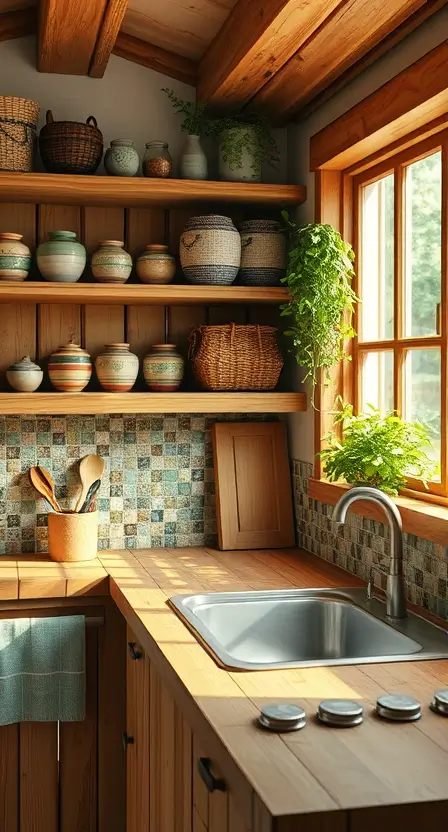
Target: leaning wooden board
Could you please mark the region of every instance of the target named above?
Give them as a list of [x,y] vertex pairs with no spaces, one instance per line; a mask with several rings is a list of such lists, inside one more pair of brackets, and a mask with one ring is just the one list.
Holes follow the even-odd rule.
[[285,424],[280,422],[245,422],[241,423],[214,423],[212,434],[219,547],[223,549],[254,549],[293,546],[295,541],[292,498]]

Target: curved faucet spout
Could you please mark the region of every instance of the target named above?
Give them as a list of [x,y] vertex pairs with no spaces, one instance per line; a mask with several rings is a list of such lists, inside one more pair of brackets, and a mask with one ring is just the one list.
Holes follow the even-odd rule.
[[387,615],[394,618],[406,618],[406,588],[404,576],[403,545],[403,533],[401,516],[395,503],[384,493],[376,489],[365,486],[359,486],[348,490],[340,499],[334,508],[332,518],[335,523],[341,524],[345,522],[347,512],[351,505],[358,500],[369,501],[381,506],[387,518],[390,530],[391,552],[390,569],[387,584],[387,599],[386,603]]

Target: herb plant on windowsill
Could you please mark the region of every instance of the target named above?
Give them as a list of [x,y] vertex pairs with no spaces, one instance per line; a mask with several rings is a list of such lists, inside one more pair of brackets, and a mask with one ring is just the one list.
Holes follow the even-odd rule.
[[323,461],[325,474],[331,482],[344,479],[349,485],[363,485],[377,488],[391,495],[397,495],[400,488],[405,487],[408,476],[419,479],[425,484],[438,473],[438,467],[428,455],[432,446],[427,432],[424,426],[418,423],[407,423],[392,412],[384,416],[372,406],[368,406],[368,412],[354,417],[352,405],[344,404],[334,420],[334,425],[342,425],[344,438],[340,439],[334,432],[323,438],[329,446],[319,454]]

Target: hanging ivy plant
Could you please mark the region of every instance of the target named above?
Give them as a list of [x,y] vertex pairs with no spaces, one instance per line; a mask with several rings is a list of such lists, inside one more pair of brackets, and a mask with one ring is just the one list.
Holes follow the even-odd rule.
[[290,328],[285,333],[293,339],[293,349],[298,364],[307,371],[304,380],[310,379],[314,388],[317,383],[320,369],[328,376],[330,368],[347,357],[343,341],[354,336],[351,320],[357,298],[352,288],[354,252],[352,248],[330,224],[310,223],[301,227],[290,221],[287,212],[281,212],[290,229],[290,241],[286,276],[283,280],[289,290],[292,299],[282,307],[282,314],[291,318]]

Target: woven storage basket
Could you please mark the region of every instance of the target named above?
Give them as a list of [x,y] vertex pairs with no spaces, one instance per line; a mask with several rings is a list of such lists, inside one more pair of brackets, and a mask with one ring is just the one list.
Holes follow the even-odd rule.
[[243,221],[240,226],[241,243],[242,247],[241,254],[241,265],[239,273],[239,280],[243,285],[272,286],[280,285],[281,281],[285,274],[286,260],[286,237],[279,222],[265,219]]
[[80,174],[93,174],[96,170],[101,161],[103,153],[103,137],[101,132],[97,127],[96,119],[92,116],[88,117],[86,124],[68,121],[54,121],[51,111],[47,111],[46,124],[40,132],[39,141],[40,154],[46,170],[51,173]]
[[183,271],[188,282],[203,285],[229,285],[235,280],[240,265],[241,255],[241,239],[230,217],[211,214],[190,218],[180,238],[180,260]]
[[233,324],[213,326],[201,326],[194,329],[190,335],[189,344],[189,355],[197,381],[204,390],[271,390],[275,388],[283,365],[283,359],[276,340],[277,329],[270,326],[238,325]]
[[36,131],[40,108],[38,103],[24,98],[8,96],[0,96],[0,169],[18,172],[30,172],[32,169],[33,155],[36,137]]

